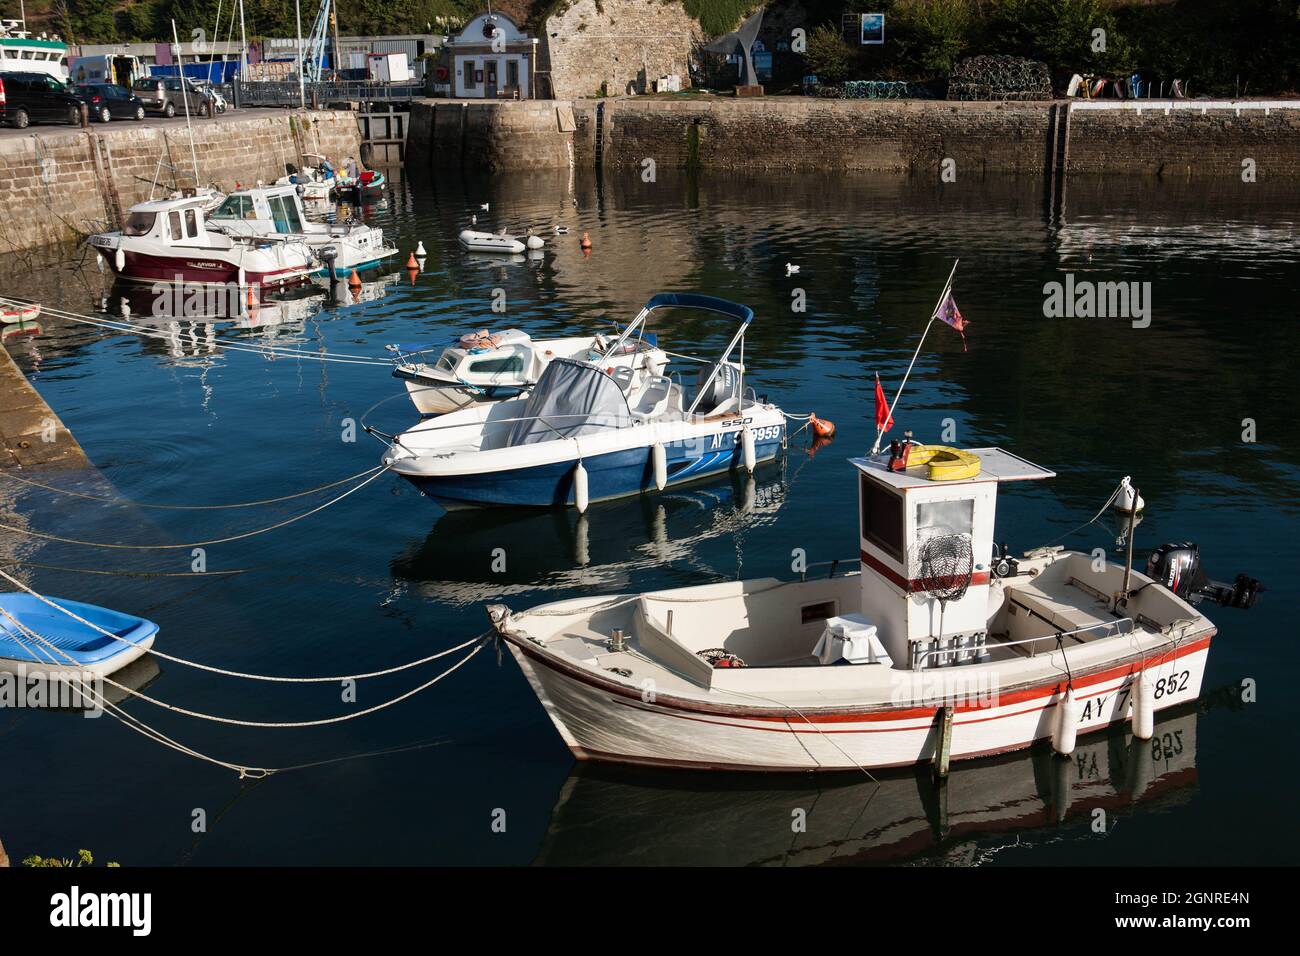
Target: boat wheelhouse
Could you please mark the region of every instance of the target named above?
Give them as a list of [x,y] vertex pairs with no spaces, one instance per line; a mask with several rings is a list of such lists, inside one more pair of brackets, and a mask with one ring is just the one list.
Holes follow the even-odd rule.
[[1197,699],[1216,626],[1191,603],[1206,596],[1242,608],[1252,604],[1259,584],[1241,575],[1235,585],[1165,586],[1166,549],[1153,554],[1151,576],[1087,554],[1042,547],[1017,560],[993,549],[995,504],[1001,486],[1051,478],[1053,473],[996,447],[965,450],[979,470],[956,477],[894,453],[853,459],[859,506],[859,571],[786,581],[766,577],[641,594],[605,595],[558,602],[516,614],[500,604],[488,609],[492,620],[570,750],[579,759],[727,770],[848,770],[970,758],[1020,749],[1049,738],[1060,753],[1072,752],[1077,735],[1131,719],[1136,737],[1151,737],[1154,712]]
[[5,19],[0,21],[0,72],[38,73],[51,76],[66,84],[69,78],[69,71],[67,63],[68,47],[57,35],[50,37],[43,34],[33,38],[22,20]]

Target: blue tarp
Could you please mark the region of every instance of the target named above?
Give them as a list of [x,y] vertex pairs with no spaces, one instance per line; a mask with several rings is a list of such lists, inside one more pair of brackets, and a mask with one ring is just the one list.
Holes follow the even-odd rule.
[[[239,71],[240,63],[238,59],[232,59],[224,62],[220,61],[191,63],[184,63],[184,75],[189,78],[217,84],[228,83]],[[173,65],[153,65],[149,71],[151,76],[178,76],[178,66]]]

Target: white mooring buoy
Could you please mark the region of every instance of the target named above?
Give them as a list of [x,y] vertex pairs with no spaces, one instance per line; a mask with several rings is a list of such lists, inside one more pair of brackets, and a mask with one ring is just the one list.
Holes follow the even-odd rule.
[[1115,500],[1114,509],[1124,514],[1135,512],[1140,515],[1144,510],[1145,502],[1133,487],[1129,476],[1125,476],[1121,481]]
[[667,474],[666,451],[662,443],[655,443],[652,447],[653,470],[655,483],[657,490],[662,491],[666,486]]
[[1052,742],[1054,748],[1058,754],[1069,755],[1075,749],[1079,719],[1081,715],[1081,706],[1075,698],[1073,688],[1068,688],[1057,704],[1057,720]]
[[743,426],[741,435],[743,462],[745,469],[752,474],[756,466],[756,457],[754,437],[752,432],[747,426]]
[[589,501],[588,496],[588,478],[586,470],[579,460],[574,469],[573,475],[574,501],[579,513],[584,514],[587,509]]
[[1146,669],[1135,676],[1131,685],[1132,701],[1131,720],[1133,736],[1141,740],[1150,740],[1154,734],[1155,684]]
[[414,254],[418,257],[423,257],[427,255],[425,248],[421,240],[420,242],[417,243],[417,248]]

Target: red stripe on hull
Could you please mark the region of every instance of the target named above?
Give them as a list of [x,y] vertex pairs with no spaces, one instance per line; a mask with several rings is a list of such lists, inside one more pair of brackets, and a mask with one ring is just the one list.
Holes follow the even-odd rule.
[[[131,252],[124,252],[125,266],[119,271],[109,250],[99,250],[113,273],[124,279],[139,282],[155,282],[221,285],[238,283],[239,269],[237,265],[216,259],[189,260]],[[282,286],[305,281],[311,272],[310,267],[278,269],[270,272],[245,271],[245,285]]]

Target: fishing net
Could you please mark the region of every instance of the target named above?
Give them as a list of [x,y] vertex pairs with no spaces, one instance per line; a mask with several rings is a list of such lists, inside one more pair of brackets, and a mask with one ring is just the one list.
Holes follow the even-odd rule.
[[970,535],[942,531],[927,536],[916,544],[916,565],[919,572],[915,578],[918,591],[944,604],[952,600],[960,600],[965,594],[971,582],[973,567],[973,552]]
[[1019,57],[1002,55],[989,55],[964,58],[958,63],[949,78],[948,100],[1035,100],[1051,98],[1051,79],[1047,65],[1043,62]]

